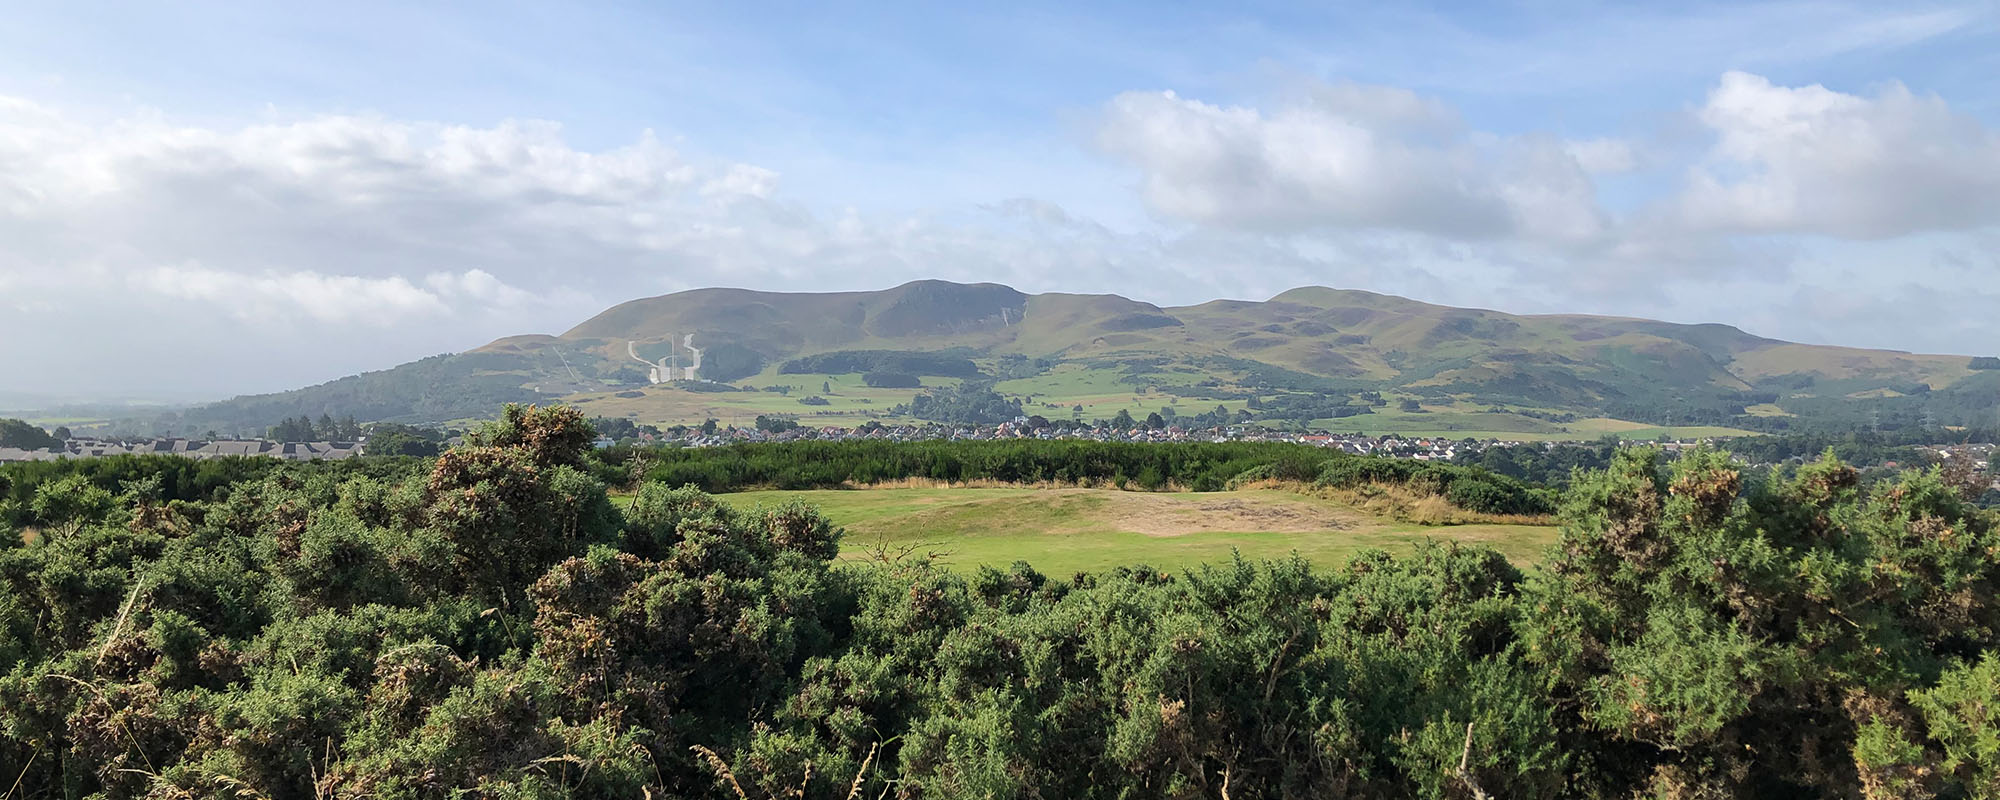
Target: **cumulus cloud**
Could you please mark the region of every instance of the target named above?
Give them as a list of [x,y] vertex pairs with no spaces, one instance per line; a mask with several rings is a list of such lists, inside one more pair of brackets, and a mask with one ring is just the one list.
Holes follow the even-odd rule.
[[[1482,133],[1442,101],[1398,88],[1320,84],[1271,109],[1214,104],[1162,91],[1112,97],[1094,129],[1097,148],[1137,169],[1141,201],[1156,218],[1122,231],[1046,198],[1020,197],[892,215],[809,206],[788,195],[782,176],[770,167],[693,157],[649,132],[615,148],[578,148],[552,122],[514,121],[480,127],[351,115],[272,116],[250,125],[189,125],[149,111],[107,124],[86,123],[32,102],[0,98],[0,336],[0,373],[48,375],[74,391],[152,394],[166,386],[203,396],[293,387],[519,333],[560,331],[609,305],[641,295],[718,284],[796,290],[878,288],[921,277],[1009,282],[1028,290],[1113,291],[1160,303],[1262,297],[1299,284],[1332,284],[1518,310],[1615,312],[1694,320],[1755,321],[1759,299],[1791,309],[1777,279],[1833,282],[1802,263],[1784,233],[1890,238],[1909,231],[1989,231],[1995,216],[1993,133],[1934,99],[1893,86],[1866,97],[1728,75],[1698,115],[1717,135],[1689,184],[1610,214],[1597,199],[1599,181],[1623,172],[1626,188],[1664,185],[1689,166],[1628,139]],[[1731,279],[1731,306],[1676,289],[1715,279]],[[1885,311],[1874,341],[1926,342]],[[1901,283],[1838,278],[1853,298]],[[2000,346],[2000,332],[1983,322],[1956,335],[1987,338],[1980,351]],[[1957,273],[1989,274],[1991,264],[1958,258]],[[1868,311],[1846,309],[1841,324],[1859,332]],[[1809,331],[1787,315],[1766,333]],[[117,369],[72,369],[76,363],[117,363]]]
[[[91,325],[149,339],[193,352],[234,351],[213,392],[281,388],[437,352],[465,349],[504,334],[563,329],[607,304],[652,289],[715,281],[723,266],[702,249],[742,233],[733,199],[767,197],[778,175],[755,166],[690,162],[649,132],[625,146],[592,151],[570,146],[551,122],[511,121],[483,128],[347,115],[311,115],[222,128],[180,125],[155,112],[140,112],[106,125],[87,124],[25,99],[0,101],[0,261],[0,292],[13,315],[0,315],[0,338],[23,342],[52,330]],[[158,386],[161,374],[188,381],[193,371],[161,360],[113,373],[68,373],[83,388]],[[0,351],[5,365],[43,371],[84,354],[13,346]],[[300,346],[314,346],[314,360],[284,357]]]
[[[0,231],[11,242],[0,271],[101,269],[145,277],[134,286],[162,287],[161,272],[199,267],[189,284],[204,287],[198,276],[229,272],[259,277],[250,285],[296,285],[318,278],[354,277],[348,285],[408,293],[388,281],[398,277],[414,291],[416,277],[440,270],[462,277],[477,269],[488,280],[566,270],[553,255],[602,256],[601,248],[626,246],[654,223],[643,215],[693,191],[703,172],[648,134],[626,147],[591,153],[566,146],[554,124],[516,121],[483,128],[392,121],[373,117],[319,116],[225,130],[178,126],[150,114],[99,128],[76,124],[42,108],[18,102],[0,108]],[[491,288],[459,293],[465,301],[491,301],[509,295]],[[226,293],[201,289],[187,299],[230,298]]]
[[1169,92],[1128,92],[1110,100],[1097,131],[1097,146],[1140,169],[1145,199],[1154,210],[1169,217],[1220,227],[1287,232],[1350,229],[1404,230],[1460,238],[1487,239],[1513,236],[1564,241],[1594,238],[1608,225],[1588,173],[1619,167],[1616,143],[1600,140],[1574,145],[1549,136],[1504,138],[1473,135],[1446,105],[1401,89],[1345,84],[1315,87],[1304,100],[1273,110],[1211,104]]
[[[557,125],[527,120],[478,128],[343,114],[277,118],[238,127],[192,126],[149,112],[105,125],[87,124],[24,100],[0,103],[0,285],[0,342],[0,372],[54,375],[75,391],[158,395],[162,386],[202,396],[288,388],[521,333],[559,331],[614,303],[649,294],[717,284],[797,290],[879,288],[919,277],[1008,281],[1030,288],[1105,291],[1170,284],[1183,299],[1268,294],[1347,269],[1339,256],[1228,234],[1120,233],[1037,199],[896,217],[816,211],[784,196],[779,173],[762,166],[690,159],[649,133],[624,146],[592,151],[570,145]],[[1380,107],[1382,119],[1419,124],[1424,110]],[[65,364],[115,362],[118,370],[66,370]],[[1405,270],[1396,279],[1419,280],[1423,270]]]
[[1716,135],[1713,150],[1690,173],[1688,186],[1675,205],[1680,218],[1688,227],[1729,232],[1773,233],[1804,232],[1851,238],[1882,238],[1926,231],[1963,230],[2000,223],[2000,133],[1953,109],[1940,97],[1915,93],[1896,82],[1869,96],[1843,93],[1817,85],[1785,88],[1757,75],[1733,72],[1724,75],[1698,112],[1699,121]]

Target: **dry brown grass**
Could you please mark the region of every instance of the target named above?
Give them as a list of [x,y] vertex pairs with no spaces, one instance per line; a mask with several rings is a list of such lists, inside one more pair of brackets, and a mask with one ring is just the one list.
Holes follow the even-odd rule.
[[1374,483],[1344,488],[1317,487],[1303,482],[1264,480],[1243,485],[1238,489],[1278,489],[1336,501],[1368,514],[1428,526],[1481,524],[1545,526],[1554,524],[1553,518],[1545,515],[1498,514],[1473,511],[1454,506],[1442,496],[1422,493],[1403,485]]
[[[725,760],[713,750],[700,745],[694,745],[689,749],[717,775],[718,781],[725,782],[739,800],[750,800],[749,795]],[[869,752],[849,785],[847,800],[856,800],[880,749],[880,742],[872,744]],[[780,792],[767,792],[767,797],[773,800],[784,798],[805,798],[813,773],[813,764],[806,762],[803,774],[795,788]],[[887,794],[888,789],[885,785],[883,795]],[[646,796],[651,797],[650,788]]]
[[1126,493],[1093,496],[1104,501],[1103,506],[1093,510],[1093,517],[1113,528],[1151,536],[1173,536],[1213,532],[1249,532],[1302,533],[1350,529],[1366,522],[1365,518],[1346,509],[1333,509],[1317,503],[1275,501],[1270,498],[1235,497],[1221,494],[1204,494],[1186,497],[1162,493]]
[[997,489],[1004,488],[1060,489],[1075,488],[1096,488],[1087,483],[1046,481],[1032,482],[1008,482],[990,479],[977,479],[965,481],[949,481],[918,477],[866,483],[846,483],[843,488],[862,490],[883,489],[952,489],[975,488]]
[[1078,481],[1058,481],[1010,482],[991,479],[977,479],[961,481],[949,481],[918,477],[866,483],[846,483],[842,488],[857,489],[931,489],[986,488],[1071,489],[1119,489],[1125,491],[1148,493],[1181,493],[1194,491],[1191,486],[1171,481],[1162,489],[1157,491],[1145,489],[1131,482],[1120,488],[1114,481],[1098,479],[1086,479]]

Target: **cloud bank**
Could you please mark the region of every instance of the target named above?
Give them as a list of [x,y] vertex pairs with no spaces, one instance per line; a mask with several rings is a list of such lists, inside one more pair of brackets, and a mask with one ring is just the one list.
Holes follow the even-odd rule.
[[1568,143],[1543,135],[1480,142],[1442,103],[1396,88],[1344,84],[1318,87],[1305,102],[1268,112],[1241,106],[1225,107],[1180,97],[1173,92],[1129,92],[1110,100],[1096,142],[1104,151],[1139,168],[1146,203],[1160,214],[1202,224],[1279,232],[1350,229],[1388,229],[1470,239],[1516,236],[1565,240],[1594,238],[1604,225],[1583,160],[1601,169],[1616,161],[1617,142]]
[[2000,223],[2000,134],[1969,115],[1954,112],[1941,97],[1918,95],[1896,82],[1869,96],[1841,93],[1821,86],[1781,87],[1757,75],[1733,72],[1724,75],[1697,115],[1717,140],[1703,162],[1691,169],[1686,190],[1675,202],[1679,215],[1691,228],[1746,233],[1814,233],[1846,238],[1884,238],[1923,232],[1977,229]]
[[1745,323],[1768,335],[1957,352],[2000,352],[2000,321],[1913,324],[1890,300],[1966,310],[1999,303],[2000,263],[1989,257],[2000,217],[2000,132],[1943,100],[1893,83],[1855,94],[1731,71],[1675,115],[1701,134],[1693,150],[1665,147],[1645,130],[1585,138],[1481,130],[1445,101],[1397,87],[1325,82],[1271,105],[1213,102],[1168,91],[1127,91],[1105,99],[1080,145],[1131,171],[1131,201],[1151,222],[1121,230],[1067,210],[1060,194],[896,213],[808,204],[789,195],[776,169],[704,157],[649,131],[620,146],[580,148],[553,122],[508,121],[482,127],[353,115],[278,115],[240,126],[181,123],[153,110],[92,122],[26,100],[0,98],[0,340],[0,371],[47,376],[46,387],[80,393],[198,396],[287,388],[525,332],[554,332],[631,297],[714,284],[789,290],[878,288],[921,277],[1008,282],[1030,291],[1114,291],[1161,303],[1264,296],[1298,284],[1331,284],[1518,311],[1594,311]]

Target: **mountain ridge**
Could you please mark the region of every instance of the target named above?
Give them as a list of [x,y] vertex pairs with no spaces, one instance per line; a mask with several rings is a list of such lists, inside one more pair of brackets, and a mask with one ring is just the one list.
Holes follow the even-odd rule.
[[958,354],[976,360],[995,379],[1024,359],[1049,371],[1106,371],[1123,385],[1188,389],[1176,396],[1212,395],[1243,399],[1259,393],[1389,393],[1437,405],[1520,407],[1533,413],[1745,422],[1753,406],[1772,406],[1769,416],[1799,415],[1796,405],[1824,415],[1836,400],[1878,400],[1940,392],[1990,377],[1970,367],[1971,357],[1794,343],[1760,336],[1723,323],[1681,323],[1608,315],[1528,314],[1440,305],[1365,290],[1303,285],[1260,301],[1220,299],[1184,306],[1162,306],[1113,294],[1025,293],[1001,284],[919,280],[878,291],[784,292],[725,287],[695,289],[620,302],[558,334],[514,334],[465,351],[283,393],[242,397],[189,410],[183,420],[355,413],[391,421],[428,422],[488,415],[499,403],[546,400],[611,391],[668,392],[655,378],[677,377],[700,358],[700,381],[765,385],[789,360],[848,351]]

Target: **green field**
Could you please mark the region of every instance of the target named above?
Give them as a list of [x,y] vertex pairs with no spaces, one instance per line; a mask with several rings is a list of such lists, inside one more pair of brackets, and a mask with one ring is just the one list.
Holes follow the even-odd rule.
[[1173,569],[1229,560],[1233,549],[1250,558],[1285,558],[1294,552],[1322,566],[1336,566],[1363,549],[1401,551],[1426,538],[1492,547],[1519,565],[1536,563],[1555,540],[1554,527],[1486,524],[1433,527],[1373,517],[1338,502],[1282,490],[1199,493],[1151,493],[1096,489],[976,488],[889,488],[856,490],[756,491],[720,495],[723,500],[745,510],[803,498],[847,531],[842,557],[861,558],[878,549],[939,553],[942,562],[958,570],[1025,560],[1051,576],[1137,564]]
[[1565,423],[1549,422],[1518,414],[1499,412],[1441,410],[1418,413],[1376,408],[1375,413],[1347,418],[1314,420],[1313,427],[1340,433],[1358,432],[1369,435],[1395,434],[1413,437],[1441,436],[1455,440],[1464,438],[1527,441],[1559,441],[1592,440],[1610,434],[1629,440],[1653,440],[1664,436],[1675,439],[1696,439],[1761,435],[1754,431],[1714,426],[1663,426],[1606,418],[1587,418]]
[[[922,422],[890,412],[926,389],[888,389],[865,386],[861,374],[780,374],[774,364],[762,373],[734,382],[740,386],[788,386],[789,392],[694,392],[662,386],[616,392],[592,392],[564,398],[593,416],[627,417],[648,425],[695,424],[712,417],[725,424],[747,426],[757,415],[785,415],[809,426],[830,425],[854,427],[872,419],[894,424]],[[1428,406],[1422,413],[1403,412],[1390,405],[1363,416],[1311,421],[1312,428],[1338,432],[1531,441],[1595,439],[1610,433],[1627,439],[1698,438],[1758,435],[1751,431],[1717,427],[1665,427],[1599,417],[1558,424],[1514,413],[1477,410],[1476,404],[1464,402]],[[1023,400],[1023,411],[1053,419],[1105,420],[1124,410],[1140,418],[1169,406],[1182,415],[1202,414],[1221,406],[1232,412],[1245,407],[1246,401],[1183,397],[1133,384],[1116,370],[1065,364],[1041,375],[998,382],[996,390]],[[925,387],[957,385],[960,379],[925,377]],[[799,402],[810,395],[825,398],[827,405],[809,406]]]
[[[906,420],[891,413],[893,407],[907,402],[924,389],[885,389],[866,386],[860,373],[836,374],[778,374],[774,365],[761,374],[737,381],[735,385],[759,387],[786,386],[790,392],[693,392],[661,386],[615,391],[592,392],[563,398],[565,403],[575,405],[596,417],[630,417],[641,423],[667,425],[678,423],[697,424],[710,417],[724,424],[748,426],[757,415],[773,415],[795,418],[802,424],[853,427],[872,419],[895,422]],[[925,377],[925,387],[952,386],[960,382],[955,378]],[[828,401],[826,405],[805,405],[799,401],[815,395]],[[636,393],[637,397],[618,396]]]

